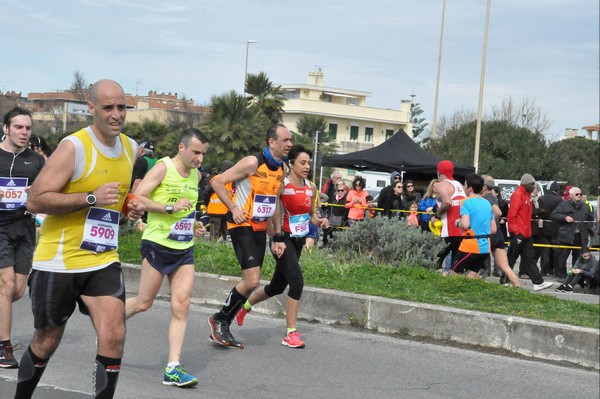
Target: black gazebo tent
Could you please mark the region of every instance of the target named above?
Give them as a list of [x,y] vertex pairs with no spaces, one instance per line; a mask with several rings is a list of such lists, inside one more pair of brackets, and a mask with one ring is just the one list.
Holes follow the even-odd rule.
[[[334,155],[323,157],[322,166],[331,166],[348,169],[387,172],[397,171],[403,173],[403,179],[422,180],[427,180],[437,177],[437,165],[442,159],[424,150],[407,135],[401,128],[392,137],[381,144],[369,149],[340,155]],[[455,170],[454,177],[459,178],[474,172],[474,167],[454,163]]]

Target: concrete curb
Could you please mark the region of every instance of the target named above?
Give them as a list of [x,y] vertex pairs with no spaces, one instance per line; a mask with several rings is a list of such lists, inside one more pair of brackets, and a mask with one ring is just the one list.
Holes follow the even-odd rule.
[[[451,341],[464,344],[504,350],[538,359],[567,362],[599,370],[600,333],[598,329],[580,327],[516,317],[458,309],[435,305],[397,300],[310,287],[304,287],[299,318],[330,324],[356,325],[384,333],[392,333]],[[233,286],[238,282],[240,278],[204,273],[197,273],[192,298],[193,302],[198,304],[221,305]],[[252,308],[254,312],[269,314],[284,314],[286,297],[285,293]],[[128,293],[136,293],[138,289],[141,266],[124,264],[124,277]],[[166,278],[159,292],[159,296],[168,297],[169,292]]]

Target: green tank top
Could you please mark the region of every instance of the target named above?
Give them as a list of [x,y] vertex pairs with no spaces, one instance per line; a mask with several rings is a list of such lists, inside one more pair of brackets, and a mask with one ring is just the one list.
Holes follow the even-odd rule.
[[198,169],[191,169],[189,177],[182,177],[177,170],[171,158],[165,157],[157,162],[164,162],[167,168],[166,176],[150,195],[149,198],[158,203],[165,204],[174,204],[181,199],[188,198],[192,204],[192,209],[188,211],[179,211],[172,214],[148,212],[148,223],[142,238],[172,249],[187,249],[193,246],[193,231],[195,219],[195,211],[198,198]]
[[157,162],[157,159],[152,157],[144,156],[143,158],[145,159],[148,165],[146,173],[153,167],[154,167]]

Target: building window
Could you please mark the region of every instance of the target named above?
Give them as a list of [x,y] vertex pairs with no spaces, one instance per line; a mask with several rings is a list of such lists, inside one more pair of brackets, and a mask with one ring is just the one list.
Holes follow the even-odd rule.
[[297,90],[291,90],[284,92],[284,96],[288,99],[296,99],[300,98],[300,92]]
[[373,141],[373,128],[371,127],[366,127],[365,130],[365,142],[370,143]]
[[332,140],[336,140],[337,136],[337,129],[338,125],[333,123],[330,123],[329,126],[329,139]]
[[394,133],[393,129],[386,129],[385,134],[385,140],[387,140],[392,137]]
[[356,140],[357,142],[358,138],[359,126],[350,126],[350,140]]

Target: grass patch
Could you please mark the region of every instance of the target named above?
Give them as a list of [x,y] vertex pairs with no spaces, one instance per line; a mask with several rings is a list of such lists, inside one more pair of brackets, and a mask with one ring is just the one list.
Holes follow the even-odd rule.
[[[472,280],[461,276],[445,277],[434,271],[417,266],[405,265],[401,267],[386,265],[374,265],[363,260],[346,261],[346,257],[331,251],[314,249],[311,253],[304,251],[301,260],[306,285],[310,286],[431,304],[528,318],[586,327],[600,328],[600,305],[586,304],[575,301],[561,299],[548,295],[533,294],[526,290],[503,286],[481,280]],[[196,270],[219,275],[240,276],[240,270],[232,246],[198,240],[195,246],[196,260]],[[134,232],[120,236],[119,252],[122,262],[138,264],[141,262],[139,250],[141,237],[141,233]],[[263,267],[263,278],[269,279],[273,272],[275,263],[271,256],[265,256],[265,263]]]

